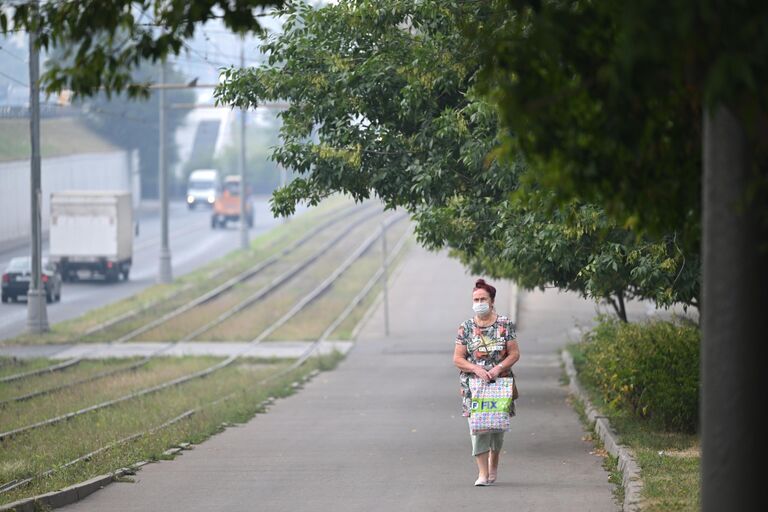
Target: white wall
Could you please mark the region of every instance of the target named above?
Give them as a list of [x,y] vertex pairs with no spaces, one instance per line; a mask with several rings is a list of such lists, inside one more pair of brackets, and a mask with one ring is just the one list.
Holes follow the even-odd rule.
[[[134,192],[134,207],[141,200],[136,193],[138,171],[136,154],[123,151],[106,153],[82,154],[63,157],[42,159],[41,168],[42,192],[42,232],[47,232],[48,228],[51,193],[63,190],[124,190]],[[29,237],[30,232],[30,184],[29,161],[0,162],[0,244]]]

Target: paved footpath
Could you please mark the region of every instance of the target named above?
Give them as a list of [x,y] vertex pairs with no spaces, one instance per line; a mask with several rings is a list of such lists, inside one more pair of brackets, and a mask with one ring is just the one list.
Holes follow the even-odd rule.
[[[506,436],[498,483],[492,487],[472,487],[477,473],[471,453],[466,420],[460,416],[457,372],[451,363],[456,326],[471,313],[472,277],[465,274],[460,265],[443,255],[413,249],[390,288],[390,337],[383,335],[383,311],[379,309],[362,330],[355,347],[335,371],[320,374],[299,393],[275,403],[266,415],[258,415],[245,425],[229,429],[173,460],[145,466],[136,476],[136,483],[116,483],[69,507],[68,511],[344,511],[452,511],[457,510],[570,511],[617,511],[602,459],[592,454],[576,414],[567,404],[567,392],[559,381],[561,374],[556,350],[566,342],[574,325],[590,322],[595,307],[568,295],[555,292],[523,294],[518,315],[522,359],[517,366],[520,394],[513,431]],[[496,305],[501,310],[509,307],[509,286],[500,287]]]

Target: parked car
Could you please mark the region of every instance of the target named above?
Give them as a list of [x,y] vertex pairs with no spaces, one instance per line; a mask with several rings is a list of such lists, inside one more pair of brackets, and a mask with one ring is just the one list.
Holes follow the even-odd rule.
[[[31,282],[31,257],[16,257],[10,261],[2,276],[2,302],[16,301],[20,295],[26,296]],[[62,277],[56,266],[44,259],[42,262],[42,282],[46,295],[47,302],[60,301],[61,295]]]

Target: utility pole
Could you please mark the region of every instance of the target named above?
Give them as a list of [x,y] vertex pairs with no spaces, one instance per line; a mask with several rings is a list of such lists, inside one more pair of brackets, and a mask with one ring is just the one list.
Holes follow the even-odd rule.
[[384,312],[384,324],[385,336],[389,336],[390,331],[389,326],[389,313],[388,290],[388,254],[386,236],[386,228],[384,222],[381,223],[381,233],[383,261],[383,272],[382,277]]
[[[239,160],[240,182],[240,248],[243,250],[248,250],[250,245],[248,225],[246,221],[246,200],[248,200],[246,181],[246,140],[245,142],[246,131],[245,118],[247,110],[243,107],[240,112],[240,156]],[[241,38],[240,61],[241,68],[245,68],[244,45],[244,37]]]
[[[27,326],[28,332],[35,334],[43,333],[49,330],[46,305],[46,293],[42,287],[41,272],[41,247],[42,243],[41,228],[41,205],[42,201],[41,182],[39,81],[39,51],[37,47],[37,27],[29,32],[29,68],[30,90],[30,137],[31,147],[30,170],[31,226],[31,279],[28,293]],[[33,2],[31,7],[37,14],[37,2]]]
[[161,249],[159,259],[159,267],[158,282],[166,284],[173,281],[172,273],[171,256],[169,245],[168,222],[168,181],[166,161],[166,134],[165,117],[166,113],[165,102],[165,88],[161,87],[165,84],[165,73],[166,63],[164,59],[161,63],[160,73],[159,104],[159,152],[158,165],[159,181],[159,198],[161,209]]

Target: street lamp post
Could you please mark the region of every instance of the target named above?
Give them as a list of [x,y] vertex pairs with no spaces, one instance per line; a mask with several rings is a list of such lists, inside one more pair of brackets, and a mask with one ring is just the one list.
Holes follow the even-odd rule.
[[382,266],[383,270],[382,279],[383,296],[384,316],[384,328],[385,336],[389,336],[390,332],[389,323],[389,311],[388,288],[388,253],[386,235],[386,227],[383,221],[381,227],[382,253]]
[[[247,198],[246,175],[246,139],[245,141],[246,131],[245,118],[247,110],[243,107],[240,112],[240,154],[239,163],[240,185],[240,246],[242,250],[248,250],[250,246],[248,223],[246,221],[246,202]],[[244,39],[241,39],[240,64],[241,68],[245,67],[244,50]]]
[[159,267],[158,282],[166,284],[173,282],[171,260],[171,255],[169,247],[168,222],[168,181],[166,161],[166,156],[165,97],[165,88],[161,86],[165,84],[165,60],[161,64],[160,74],[159,103],[159,156],[158,160],[159,166],[159,198],[161,210],[161,247],[159,259]]
[[[30,138],[31,148],[30,171],[31,225],[31,279],[27,296],[28,300],[27,313],[27,328],[30,333],[37,334],[45,332],[49,330],[46,305],[46,294],[42,287],[41,272],[41,205],[42,201],[41,182],[40,125],[39,84],[39,51],[36,46],[37,36],[36,28],[29,31],[29,67],[30,89]],[[31,8],[37,9],[36,1]]]

